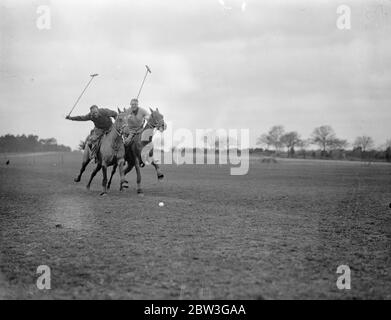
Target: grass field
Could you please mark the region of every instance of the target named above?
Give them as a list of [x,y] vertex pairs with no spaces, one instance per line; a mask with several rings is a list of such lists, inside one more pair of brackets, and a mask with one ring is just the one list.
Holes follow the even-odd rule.
[[[259,158],[251,158],[249,174],[242,176],[230,176],[228,166],[206,165],[161,165],[166,178],[161,182],[157,181],[154,169],[149,166],[142,169],[144,197],[136,195],[135,173],[131,172],[128,177],[131,188],[122,193],[118,191],[119,181],[117,175],[108,196],[99,198],[101,174],[95,179],[90,192],[85,189],[91,166],[78,185],[72,181],[79,168],[81,157],[78,153],[13,156],[8,167],[3,160],[0,166],[0,241],[0,298],[24,298],[47,299],[57,298],[182,299],[326,299],[391,299],[391,166],[383,163],[368,165],[356,162],[297,160],[280,160],[275,164],[262,163]],[[51,270],[51,290],[38,290],[36,286],[38,265],[48,265]],[[336,286],[338,265],[349,265],[351,272],[351,290],[339,290]],[[165,202],[163,207],[158,207],[158,202]]]

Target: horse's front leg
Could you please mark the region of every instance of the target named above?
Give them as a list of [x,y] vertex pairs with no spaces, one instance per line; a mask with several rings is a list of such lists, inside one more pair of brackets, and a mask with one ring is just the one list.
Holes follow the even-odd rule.
[[124,188],[128,188],[128,184],[127,186],[128,181],[126,180],[125,179],[125,161],[124,159],[120,159],[118,162],[120,177],[120,191],[123,191]]
[[107,164],[105,163],[103,164],[102,165],[102,171],[103,175],[102,186],[102,191],[100,195],[102,196],[107,194]]
[[90,161],[89,150],[88,146],[87,145],[84,151],[83,158],[83,160],[82,165],[79,173],[77,177],[75,178],[74,179],[75,182],[80,182],[81,178],[81,177]]
[[141,188],[141,177],[140,162],[138,157],[136,157],[135,162],[135,166],[137,177],[137,192],[139,195],[143,195],[143,192]]
[[107,189],[110,189],[111,184],[112,180],[113,177],[115,173],[117,168],[117,164],[114,164],[112,169],[111,174],[107,187]]
[[87,185],[87,188],[89,191],[91,183],[93,179],[97,173],[102,167],[102,166],[99,162],[96,167],[92,173],[91,174],[90,179]]

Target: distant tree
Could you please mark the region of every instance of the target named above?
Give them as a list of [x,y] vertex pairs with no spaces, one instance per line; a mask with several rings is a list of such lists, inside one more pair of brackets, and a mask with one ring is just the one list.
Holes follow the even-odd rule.
[[335,138],[332,142],[331,140],[330,149],[344,149],[348,147],[349,146],[349,142],[348,144],[347,140]]
[[288,150],[288,157],[294,155],[295,151],[294,149],[296,145],[300,142],[300,138],[298,133],[294,131],[290,132],[289,132],[282,135],[280,139],[281,144],[286,146]]
[[325,125],[326,126],[321,126],[317,128],[315,128],[312,134],[312,142],[315,144],[319,145],[322,150],[322,151],[326,152],[326,148],[330,146],[332,140],[333,141],[336,137],[336,136],[333,129],[329,126]]
[[322,149],[322,153],[325,154],[327,150],[336,149],[342,149],[346,148],[348,144],[346,140],[340,139],[337,138],[335,133],[331,126],[326,125],[315,128],[314,131],[313,130],[311,141]]
[[301,155],[302,154],[305,159],[307,154],[306,152],[306,148],[310,145],[311,141],[308,139],[301,139],[297,142],[297,146],[300,150]]
[[269,138],[276,151],[279,151],[282,146],[281,138],[283,135],[284,134],[284,130],[283,126],[279,125],[275,126],[274,126],[268,131]]
[[268,135],[266,134],[262,134],[261,136],[257,138],[257,140],[256,144],[262,146],[266,146],[266,149],[269,149],[272,143],[271,142]]
[[15,136],[8,134],[0,137],[0,152],[29,152],[52,151],[71,151],[70,148],[62,145],[58,145],[55,138],[43,139],[39,139],[37,135],[33,135],[31,134],[27,136],[24,134]]
[[46,139],[40,139],[39,142],[45,145],[55,145],[57,144],[57,140],[54,138],[50,138]]
[[391,147],[387,147],[386,151],[385,152],[385,157],[388,162],[391,162]]
[[365,152],[370,149],[374,147],[374,142],[372,138],[364,135],[365,136],[360,136],[356,138],[354,144],[353,143],[354,148],[361,148],[362,152]]
[[389,139],[386,141],[385,148],[385,155],[386,161],[391,162],[391,139]]
[[276,152],[278,152],[282,146],[281,138],[284,134],[284,130],[283,126],[279,125],[272,127],[267,134],[264,134],[259,137],[257,141],[257,144],[262,145],[266,145],[269,149],[269,146],[273,146],[275,148]]

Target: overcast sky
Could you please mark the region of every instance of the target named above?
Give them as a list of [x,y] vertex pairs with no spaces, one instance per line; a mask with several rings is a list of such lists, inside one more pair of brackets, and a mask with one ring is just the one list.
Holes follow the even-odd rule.
[[[99,73],[74,111],[74,115],[87,114],[91,104],[112,108],[129,106],[130,99],[137,94],[147,63],[153,71],[147,80],[140,99],[140,105],[144,107],[157,106],[175,128],[249,128],[252,145],[258,135],[267,131],[272,125],[281,124],[287,131],[296,130],[306,139],[315,127],[325,124],[331,125],[339,137],[352,141],[356,136],[364,134],[372,136],[378,146],[391,136],[391,77],[390,73],[391,61],[391,0],[377,1],[295,1],[183,0],[71,1],[67,0],[39,1],[0,0],[0,134],[36,134],[43,138],[54,137],[61,143],[76,148],[92,127],[92,123],[71,122],[64,119],[92,73]],[[342,3],[351,7],[351,30],[337,29],[337,8]],[[36,25],[39,5],[48,5],[51,10],[51,29],[39,30]]]

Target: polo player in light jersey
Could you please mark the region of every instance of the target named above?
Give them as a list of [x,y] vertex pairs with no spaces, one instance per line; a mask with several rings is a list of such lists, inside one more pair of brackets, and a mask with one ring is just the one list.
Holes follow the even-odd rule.
[[98,145],[101,138],[106,132],[110,130],[112,126],[112,122],[111,117],[116,118],[118,113],[112,110],[103,108],[99,108],[95,105],[90,107],[90,111],[87,115],[81,116],[67,116],[66,119],[76,121],[93,121],[95,126],[88,137],[87,141],[90,147],[91,154],[90,159],[96,158]]
[[131,114],[130,115],[128,119],[128,128],[127,135],[124,141],[125,146],[128,146],[131,142],[134,137],[137,133],[141,132],[145,124],[148,120],[150,116],[150,114],[144,109],[138,106],[138,99],[135,98],[131,100],[131,108],[125,111]]

